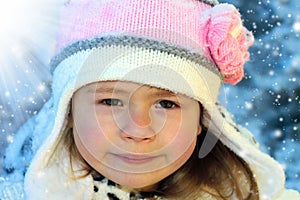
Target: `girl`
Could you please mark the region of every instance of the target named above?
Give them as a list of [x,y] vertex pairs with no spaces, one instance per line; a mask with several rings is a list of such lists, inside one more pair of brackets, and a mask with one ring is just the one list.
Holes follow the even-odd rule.
[[235,124],[224,108],[217,103],[218,91],[222,83],[236,84],[242,79],[244,62],[249,58],[248,49],[253,42],[253,36],[242,24],[239,13],[233,5],[221,4],[213,0],[123,0],[81,0],[68,2],[63,10],[61,29],[58,35],[57,55],[53,59],[51,65],[53,71],[52,96],[36,118],[41,119],[46,115],[48,120],[39,120],[34,129],[31,143],[33,158],[25,175],[24,186],[26,199],[199,199],[300,199],[298,192],[284,189],[284,173],[279,164],[267,155],[261,152],[251,134],[243,128]]

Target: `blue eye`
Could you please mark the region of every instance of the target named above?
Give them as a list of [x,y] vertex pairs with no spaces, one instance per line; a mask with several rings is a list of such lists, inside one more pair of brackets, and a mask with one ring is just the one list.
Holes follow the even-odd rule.
[[162,108],[169,109],[177,107],[179,107],[177,104],[171,101],[167,100],[163,100],[159,102],[155,105],[159,108]]
[[117,99],[104,99],[100,101],[100,104],[103,104],[109,106],[123,106],[123,102],[121,100]]

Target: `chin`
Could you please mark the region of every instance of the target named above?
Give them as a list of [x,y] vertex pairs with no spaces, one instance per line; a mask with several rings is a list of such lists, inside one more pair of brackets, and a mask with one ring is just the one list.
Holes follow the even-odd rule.
[[145,173],[140,173],[140,174],[116,172],[113,173],[113,176],[110,176],[110,174],[101,174],[103,175],[107,178],[116,183],[129,190],[149,191],[149,190],[153,189],[158,182],[165,178],[168,174],[162,174],[158,171],[153,171],[155,172]]

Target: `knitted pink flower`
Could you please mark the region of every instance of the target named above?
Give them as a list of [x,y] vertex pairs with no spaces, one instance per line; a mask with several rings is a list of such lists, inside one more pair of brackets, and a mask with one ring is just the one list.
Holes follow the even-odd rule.
[[244,72],[244,68],[243,70],[244,62],[248,60],[250,55],[247,49],[253,44],[254,40],[252,33],[248,31],[245,27],[243,27],[240,14],[237,9],[233,6],[228,4],[220,4],[210,9],[210,21],[208,24],[207,42],[209,46],[210,52],[213,59],[217,65],[221,73],[224,77],[224,83],[236,84],[243,78]]

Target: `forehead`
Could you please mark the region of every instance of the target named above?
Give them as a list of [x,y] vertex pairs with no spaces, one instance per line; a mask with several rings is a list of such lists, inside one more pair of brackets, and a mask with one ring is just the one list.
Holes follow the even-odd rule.
[[130,93],[134,92],[138,90],[141,90],[148,93],[159,93],[167,95],[176,95],[175,93],[167,90],[151,86],[136,83],[123,81],[100,81],[102,82],[92,83],[83,87],[82,89],[90,93]]

